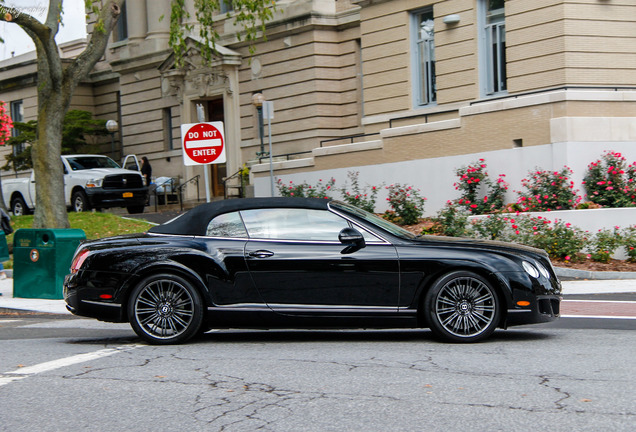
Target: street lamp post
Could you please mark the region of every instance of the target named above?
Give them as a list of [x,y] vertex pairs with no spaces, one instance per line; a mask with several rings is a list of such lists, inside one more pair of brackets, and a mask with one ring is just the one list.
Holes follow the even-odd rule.
[[111,156],[114,160],[115,158],[115,154],[114,156],[115,151],[114,140],[114,134],[119,130],[119,126],[116,120],[108,120],[105,125],[108,132],[110,133],[111,137]]
[[259,127],[260,147],[260,152],[256,152],[259,158],[264,156],[268,153],[264,149],[264,139],[263,104],[265,99],[262,93],[255,93],[252,97],[252,104],[256,107],[257,111]]

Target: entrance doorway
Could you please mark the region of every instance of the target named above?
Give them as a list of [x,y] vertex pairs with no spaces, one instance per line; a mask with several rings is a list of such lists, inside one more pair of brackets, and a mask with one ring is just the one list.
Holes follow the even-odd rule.
[[[211,194],[216,197],[220,196],[224,196],[224,187],[223,180],[227,175],[226,163],[220,164],[211,164]],[[223,98],[215,99],[207,101],[207,111],[208,121],[219,121],[224,122],[224,117]],[[226,144],[227,142],[227,135],[226,137]]]

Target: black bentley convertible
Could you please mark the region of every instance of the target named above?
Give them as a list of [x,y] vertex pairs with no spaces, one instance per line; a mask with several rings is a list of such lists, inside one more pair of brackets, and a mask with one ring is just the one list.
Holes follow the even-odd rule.
[[137,334],[151,344],[183,343],[198,333],[214,328],[429,328],[439,339],[457,342],[473,342],[489,337],[497,327],[552,321],[559,316],[561,286],[545,251],[506,243],[428,236],[416,236],[376,216],[344,203],[325,199],[279,198],[253,198],[222,201],[201,205],[173,220],[143,233],[84,242],[77,250],[64,285],[64,294],[68,309],[74,314],[114,322],[129,322]]

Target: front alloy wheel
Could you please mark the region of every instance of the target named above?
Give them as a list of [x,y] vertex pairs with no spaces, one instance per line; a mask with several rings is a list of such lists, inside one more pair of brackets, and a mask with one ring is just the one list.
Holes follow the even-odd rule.
[[438,280],[426,295],[424,306],[425,317],[432,331],[437,337],[447,341],[460,342],[474,342],[484,339],[493,333],[499,323],[500,311],[499,300],[496,292],[489,282],[476,274],[462,271],[449,274]]
[[197,333],[202,324],[203,310],[201,299],[197,291],[185,280],[175,275],[164,274],[150,277],[141,282],[133,291],[128,306],[129,319],[133,330],[143,339],[152,344],[175,344],[185,342]]

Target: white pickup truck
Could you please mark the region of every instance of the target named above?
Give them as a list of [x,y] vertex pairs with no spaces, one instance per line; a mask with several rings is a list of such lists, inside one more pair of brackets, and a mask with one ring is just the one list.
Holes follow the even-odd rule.
[[[67,207],[76,212],[86,211],[92,208],[96,209],[118,207],[126,207],[129,213],[142,213],[148,198],[148,190],[139,171],[124,169],[106,155],[63,155],[62,160],[64,171],[64,186],[65,200]],[[2,191],[5,204],[16,216],[30,213],[35,208],[35,180],[32,172],[30,178],[2,179]],[[135,156],[129,155],[123,166],[129,166],[128,158],[134,158],[134,165],[138,166]]]

